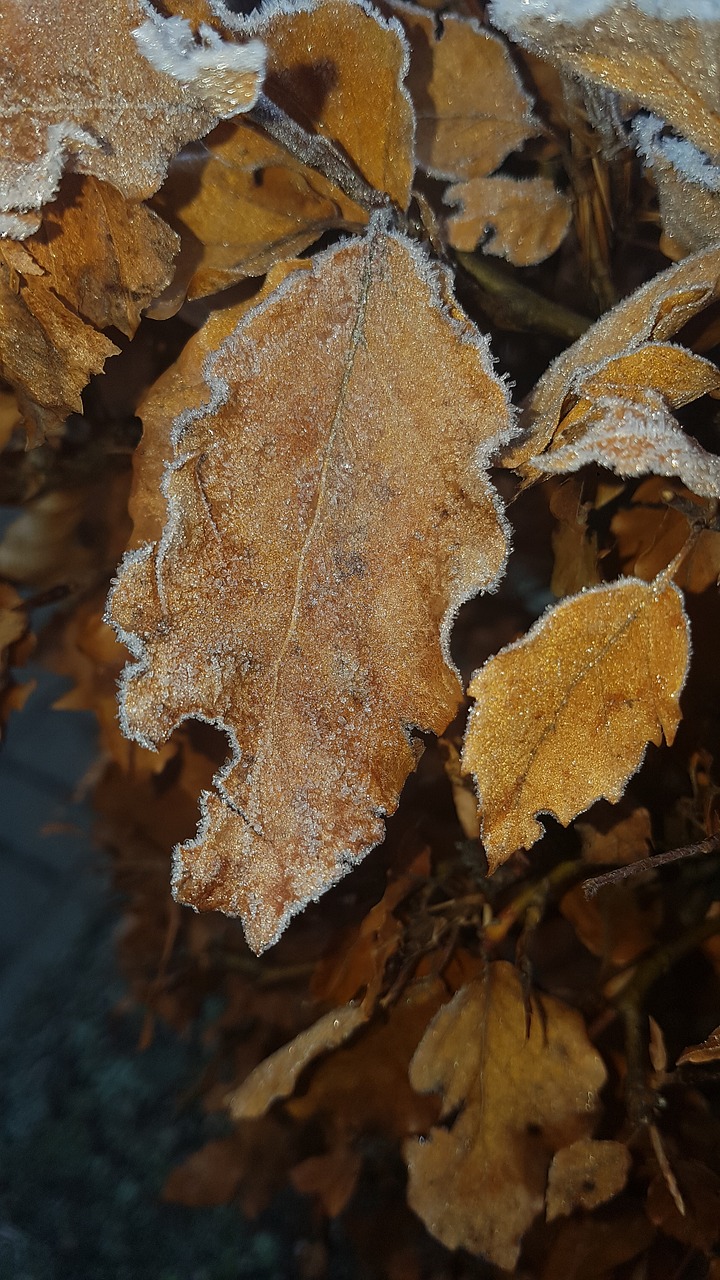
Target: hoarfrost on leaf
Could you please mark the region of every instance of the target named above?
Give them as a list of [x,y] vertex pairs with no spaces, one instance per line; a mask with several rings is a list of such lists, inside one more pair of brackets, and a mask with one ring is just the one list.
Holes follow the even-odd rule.
[[[235,754],[204,799],[199,839],[177,850],[173,888],[181,901],[242,916],[249,943],[259,951],[274,942],[291,917],[338,880],[377,843],[419,753],[414,727],[442,732],[457,708],[462,690],[448,654],[449,630],[460,603],[498,580],[507,554],[506,529],[499,500],[482,470],[512,428],[506,389],[493,373],[487,345],[451,298],[447,274],[407,239],[387,233],[376,219],[369,233],[314,258],[311,270],[293,273],[258,307],[251,310],[205,364],[206,403],[177,417],[164,485],[169,517],[161,541],[128,555],[112,598],[110,616],[138,660],[123,682],[122,707],[127,732],[143,743],[163,741],[184,718],[199,717],[227,729]],[[316,339],[308,349],[308,323]]]

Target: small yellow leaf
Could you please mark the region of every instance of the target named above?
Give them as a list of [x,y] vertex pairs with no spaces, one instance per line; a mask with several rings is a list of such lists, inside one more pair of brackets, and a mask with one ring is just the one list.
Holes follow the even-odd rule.
[[585,1138],[560,1149],[556,1154],[550,1167],[547,1192],[547,1216],[548,1222],[561,1215],[568,1215],[578,1208],[589,1210],[605,1203],[620,1192],[626,1183],[631,1164],[631,1155],[625,1144],[615,1141],[601,1141]]
[[482,823],[482,835],[491,871],[499,867],[517,848],[530,848],[543,832],[535,817],[546,812],[565,825],[601,796],[616,802],[641,762],[648,742],[672,741],[680,718],[678,700],[685,680],[689,653],[689,633],[680,592],[673,586],[628,579],[589,590],[548,610],[525,637],[490,659],[472,680],[468,693],[476,699],[467,730],[462,766],[476,778]]
[[527,1036],[525,1000],[519,976],[508,962],[491,963],[485,976],[466,985],[434,1016],[410,1064],[410,1083],[419,1093],[442,1092],[444,1125],[435,1126],[424,1139],[406,1141],[404,1152],[409,1171],[408,1202],[430,1231],[450,1249],[462,1247],[509,1271],[516,1264],[523,1234],[543,1207],[547,1171],[554,1152],[592,1133],[600,1090],[606,1075],[602,1060],[589,1040],[579,1013],[552,997],[542,996],[542,1011],[534,1010]]

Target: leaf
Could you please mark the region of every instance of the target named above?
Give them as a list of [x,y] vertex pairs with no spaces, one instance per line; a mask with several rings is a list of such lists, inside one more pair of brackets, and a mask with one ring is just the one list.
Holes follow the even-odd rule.
[[403,81],[407,71],[407,49],[399,23],[388,21],[361,0],[305,0],[301,6],[269,5],[248,16],[235,16],[222,6],[222,22],[242,38],[259,38],[269,50],[265,90],[269,98],[308,131],[329,140],[350,161],[372,188],[386,193],[402,210],[407,207],[414,170],[414,112]]
[[302,1194],[318,1196],[325,1214],[330,1217],[337,1217],[347,1205],[354,1191],[362,1166],[362,1156],[348,1148],[339,1147],[323,1155],[310,1157],[298,1164],[291,1172],[290,1179],[294,1188]]
[[557,6],[550,22],[543,0],[493,0],[492,22],[517,42],[565,73],[649,108],[709,155],[720,155],[720,95],[716,68],[720,57],[720,23],[712,6],[688,6],[664,10],[645,0],[630,5],[596,4],[591,11],[565,3]]
[[708,453],[681,429],[666,406],[666,401],[654,391],[648,389],[634,401],[616,396],[600,396],[584,418],[581,432],[576,440],[531,459],[529,465],[544,473],[559,474],[573,472],[590,463],[596,463],[626,477],[650,474],[661,476],[677,476],[689,490],[700,496],[720,498],[720,458]]
[[168,178],[152,203],[180,234],[182,243],[178,277],[173,288],[173,310],[181,303],[186,293],[190,299],[208,295],[248,276],[261,275],[279,260],[291,258],[332,228],[358,230],[367,222],[367,214],[327,179],[303,163],[251,122],[237,121],[220,124],[205,140],[188,145],[171,163]]
[[677,1059],[677,1065],[694,1064],[702,1064],[719,1061],[720,1057],[720,1027],[716,1027],[701,1044],[687,1047]]
[[550,510],[557,522],[552,534],[552,544],[554,563],[551,589],[557,597],[573,595],[587,587],[597,585],[602,581],[598,563],[599,554],[597,533],[588,527],[588,516],[592,505],[581,502],[582,482],[577,480],[567,480],[551,489],[549,500]]
[[462,767],[475,775],[482,821],[482,836],[491,871],[506,861],[517,848],[530,848],[543,832],[535,816],[546,812],[564,825],[600,797],[618,801],[630,776],[639,768],[648,742],[672,741],[680,718],[678,701],[686,676],[689,657],[689,633],[681,596],[675,586],[629,579],[591,589],[550,608],[522,639],[506,647],[475,675],[467,692],[477,700],[469,718]]
[[[577,399],[586,392],[585,379],[598,375],[606,393],[609,376],[607,362],[621,356],[631,356],[648,343],[665,343],[689,321],[720,295],[720,247],[714,246],[681,262],[658,275],[607,313],[557,359],[537,383],[529,399],[527,410],[528,432],[508,453],[504,460],[507,466],[519,467],[546,449],[555,435],[570,395]],[[635,373],[637,386],[644,371],[652,371],[655,388],[663,395],[668,384],[664,366],[668,348],[661,359],[658,352],[641,355],[637,363],[625,360],[621,366],[614,366],[614,377],[626,380]],[[703,385],[697,368],[695,381],[688,384],[687,377],[692,378],[691,365],[679,355],[676,359],[686,393]],[[675,398],[675,404],[689,402]]]
[[21,598],[10,584],[0,580],[0,736],[3,732],[10,711],[21,709],[34,687],[34,682],[29,681],[19,685],[14,682],[9,669],[24,662],[33,646],[33,640],[29,634],[29,620]]
[[578,1208],[590,1210],[614,1197],[625,1187],[631,1164],[631,1155],[625,1144],[615,1141],[600,1141],[589,1138],[583,1138],[557,1151],[550,1166],[547,1191],[547,1221],[571,1214]]
[[[668,489],[667,481],[655,478],[642,483],[635,491],[630,505],[617,511],[612,520],[611,526],[623,570],[650,581],[669,565],[685,549],[690,531],[688,520],[682,513],[667,505],[669,494],[691,501],[692,495],[686,490]],[[688,592],[699,593],[715,585],[720,578],[720,533],[704,528],[683,558],[675,575],[676,583]],[[698,505],[698,522],[705,516],[709,521],[713,515],[707,504]]]
[[450,187],[444,197],[447,203],[459,205],[461,211],[450,217],[448,225],[450,244],[462,251],[472,251],[480,241],[484,253],[508,259],[516,266],[527,266],[541,262],[555,252],[564,238],[570,223],[571,209],[567,200],[549,180],[538,177],[520,181],[508,176],[481,177]]
[[634,118],[632,130],[635,144],[657,188],[660,216],[664,234],[661,246],[668,255],[676,259],[710,246],[720,240],[720,169],[710,164],[708,158],[686,139],[666,136],[665,122],[652,115],[640,114]]
[[547,1170],[554,1152],[592,1133],[600,1090],[607,1076],[601,1059],[589,1041],[580,1014],[550,996],[542,996],[542,1014],[533,1015],[527,1036],[525,1002],[519,976],[510,964],[500,961],[488,966],[487,976],[465,986],[435,1015],[409,1066],[411,1085],[421,1093],[442,1093],[442,1122],[422,1140],[406,1142],[404,1155],[409,1169],[408,1203],[446,1248],[464,1248],[509,1271],[517,1262],[522,1236],[543,1207]]
[[166,286],[172,277],[177,237],[146,205],[125,200],[114,188],[93,178],[68,178],[59,197],[44,209],[39,231],[22,242],[0,241],[0,374],[40,410],[25,406],[33,441],[53,426],[58,427],[71,412],[83,410],[80,396],[91,374],[101,371],[106,358],[120,350],[113,342],[93,330],[114,326],[131,338],[140,322],[141,312]]
[[[459,682],[446,657],[449,628],[459,603],[494,582],[502,570],[507,547],[499,502],[480,469],[510,428],[505,389],[492,373],[486,345],[449,296],[446,277],[403,237],[386,234],[376,222],[367,239],[350,241],[314,259],[312,270],[294,274],[259,307],[250,312],[204,367],[209,389],[205,407],[175,420],[175,456],[164,479],[171,518],[160,543],[128,556],[110,605],[112,621],[140,662],[127,672],[122,700],[127,731],[144,744],[161,741],[188,715],[208,719],[229,732],[234,754],[206,798],[199,840],[177,851],[174,892],[185,903],[241,915],[250,945],[259,951],[272,944],[292,916],[342,876],[383,836],[382,815],[392,812],[418,752],[411,725],[442,732],[459,704]],[[308,349],[306,334],[310,315],[316,344]]]
[[[210,131],[224,110],[213,98],[213,83],[180,79],[187,69],[194,74],[191,56],[185,57],[181,40],[175,46],[173,71],[156,69],[141,52],[133,34],[145,22],[160,34],[169,28],[157,14],[149,21],[142,0],[127,0],[121,5],[104,0],[89,8],[64,1],[49,8],[43,0],[6,0],[0,19],[0,39],[6,52],[0,77],[0,185],[3,209],[9,216],[4,233],[21,237],[34,227],[16,215],[39,209],[54,196],[65,167],[108,181],[128,198],[143,199],[160,187],[170,158],[185,143]],[[243,82],[246,110],[255,102],[260,82],[261,50],[257,45],[247,52],[248,68],[235,76]],[[219,44],[214,53],[215,64],[235,56],[239,46]],[[188,28],[176,17],[171,32],[192,42]],[[207,53],[209,35],[204,46],[195,46],[199,55]]]
[[337,1048],[368,1020],[362,1006],[349,1004],[327,1012],[309,1028],[301,1033],[289,1044],[284,1046],[261,1063],[240,1086],[228,1096],[227,1105],[233,1119],[251,1119],[264,1115],[276,1100],[289,1097],[294,1090],[299,1077],[308,1065],[321,1054]]
[[410,44],[410,70],[407,82],[417,113],[417,156],[419,165],[434,176],[448,179],[473,178],[493,172],[511,152],[519,148],[526,139],[539,131],[539,125],[532,112],[532,103],[524,88],[505,43],[496,34],[482,28],[475,20],[444,14],[439,35],[434,15],[401,0],[386,7],[401,20]]

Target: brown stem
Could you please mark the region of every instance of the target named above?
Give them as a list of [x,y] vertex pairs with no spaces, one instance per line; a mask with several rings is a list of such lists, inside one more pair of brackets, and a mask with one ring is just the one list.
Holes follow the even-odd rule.
[[609,871],[586,881],[584,891],[587,898],[593,898],[605,885],[619,883],[627,878],[645,871],[654,870],[657,866],[665,865],[697,856],[713,853],[720,849],[720,833],[717,833],[699,842],[664,853],[651,856]]

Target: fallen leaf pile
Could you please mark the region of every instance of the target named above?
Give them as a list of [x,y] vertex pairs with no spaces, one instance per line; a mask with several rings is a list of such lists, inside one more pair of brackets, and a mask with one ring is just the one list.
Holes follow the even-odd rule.
[[649,0],[588,6],[532,0],[416,5],[403,0],[304,0],[240,13],[216,0],[131,1],[92,10],[11,1],[0,18],[5,50],[0,75],[0,499],[10,511],[0,538],[0,728],[9,735],[34,682],[21,674],[31,655],[66,679],[56,714],[94,713],[100,757],[88,783],[125,917],[117,945],[147,1047],[159,1022],[204,1038],[210,1061],[189,1102],[209,1112],[207,1142],[165,1173],[163,1200],[200,1211],[229,1202],[254,1218],[290,1191],[306,1223],[296,1251],[300,1280],[356,1271],[372,1280],[673,1280],[720,1276],[720,1114],[717,1093],[720,987],[720,674],[717,661],[720,548],[720,106],[716,73],[720,23],[700,2],[673,16]]

